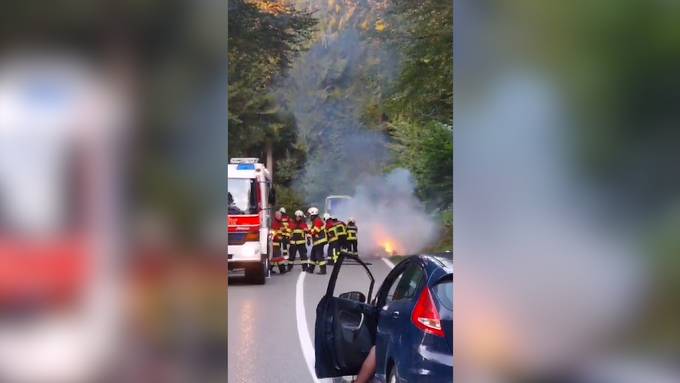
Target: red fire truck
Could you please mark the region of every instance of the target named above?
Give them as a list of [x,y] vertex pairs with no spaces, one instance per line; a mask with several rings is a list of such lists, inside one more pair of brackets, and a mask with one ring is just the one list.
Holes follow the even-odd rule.
[[271,175],[263,164],[256,158],[231,158],[228,169],[228,270],[245,269],[246,278],[255,284],[264,284],[269,271],[269,265],[271,253],[271,243],[269,239],[271,223],[272,207],[275,203],[275,191],[272,185]]

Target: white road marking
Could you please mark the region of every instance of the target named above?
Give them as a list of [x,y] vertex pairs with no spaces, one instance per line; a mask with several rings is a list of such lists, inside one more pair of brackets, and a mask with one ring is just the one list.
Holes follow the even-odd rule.
[[393,269],[395,266],[391,261],[384,257],[381,257],[381,258],[385,264],[390,268],[388,269]]
[[298,335],[304,358],[312,379],[316,383],[322,382],[316,377],[314,366],[315,358],[315,349],[309,334],[305,310],[303,288],[306,272],[301,272],[298,277],[296,284],[296,310]]

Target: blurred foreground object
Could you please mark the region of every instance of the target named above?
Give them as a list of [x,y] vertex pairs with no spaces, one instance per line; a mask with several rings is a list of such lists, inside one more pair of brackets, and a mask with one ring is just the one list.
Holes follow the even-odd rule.
[[678,237],[677,207],[680,203],[678,104],[680,6],[671,2],[618,1],[590,2],[476,2],[456,1],[456,158],[455,207],[457,267],[456,308],[456,379],[463,382],[567,381],[572,382],[656,382],[679,381],[680,335]]
[[202,2],[171,0],[161,2],[57,1],[47,6],[34,0],[7,3],[0,17],[0,180],[0,382],[93,382],[204,381],[224,378],[226,324],[225,205],[226,92],[225,65],[226,3],[209,0]]
[[15,381],[31,380],[78,381],[98,370],[110,351],[116,319],[115,272],[114,256],[120,255],[119,243],[114,236],[119,232],[118,164],[126,105],[117,79],[104,76],[79,57],[40,51],[3,56],[0,60],[0,317],[0,378]]

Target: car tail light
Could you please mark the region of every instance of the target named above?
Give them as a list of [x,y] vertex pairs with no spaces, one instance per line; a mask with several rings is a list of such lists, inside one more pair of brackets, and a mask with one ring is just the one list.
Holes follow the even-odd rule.
[[441,326],[440,317],[428,287],[425,287],[418,300],[413,310],[411,318],[415,326],[424,332],[438,336],[443,337],[445,336]]

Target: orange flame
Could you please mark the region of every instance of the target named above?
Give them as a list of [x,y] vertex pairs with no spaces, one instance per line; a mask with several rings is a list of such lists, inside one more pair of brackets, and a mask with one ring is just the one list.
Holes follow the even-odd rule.
[[373,234],[373,239],[377,249],[382,249],[386,255],[391,256],[396,255],[402,248],[399,242],[397,241],[390,235],[381,227],[377,227]]
[[388,254],[392,255],[394,252],[394,247],[391,241],[387,240],[389,241],[384,242],[382,246],[383,248]]

